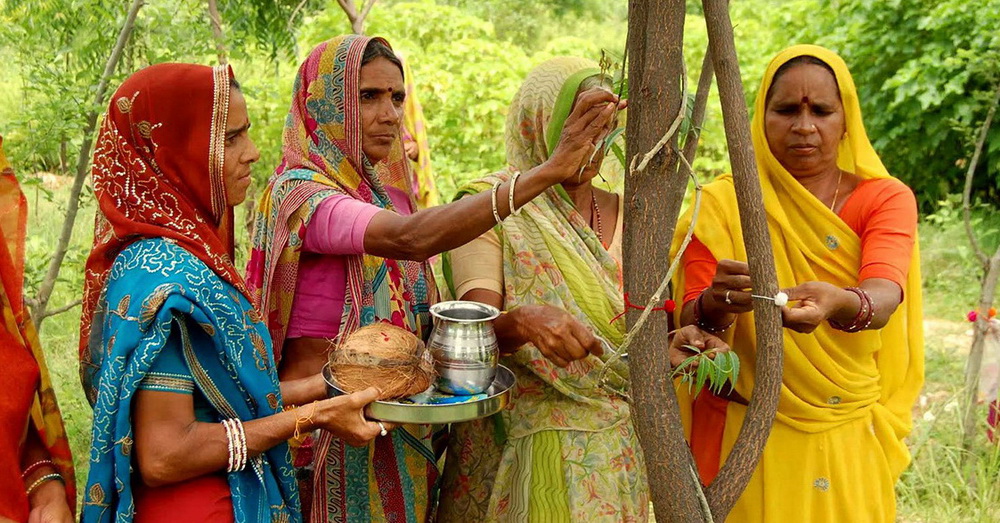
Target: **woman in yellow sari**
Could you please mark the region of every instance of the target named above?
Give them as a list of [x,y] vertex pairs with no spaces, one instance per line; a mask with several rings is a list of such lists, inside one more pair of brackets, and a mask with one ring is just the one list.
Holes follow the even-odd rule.
[[[778,54],[767,68],[756,101],[752,133],[779,282],[793,302],[784,308],[784,374],[776,420],[757,470],[731,514],[730,521],[894,521],[895,513],[894,485],[911,459],[903,439],[911,429],[910,411],[923,383],[923,352],[920,275],[916,237],[916,208],[912,192],[887,172],[866,136],[854,82],[842,58],[818,46],[794,46]],[[685,304],[680,321],[718,333],[741,358],[743,369],[732,394],[721,397],[704,393],[694,401],[690,440],[704,482],[708,483],[731,450],[742,424],[754,380],[755,335],[750,284],[731,175],[725,175],[704,188],[704,200],[691,248],[685,254],[685,268],[673,287]],[[682,233],[690,222],[690,211],[676,229]]]

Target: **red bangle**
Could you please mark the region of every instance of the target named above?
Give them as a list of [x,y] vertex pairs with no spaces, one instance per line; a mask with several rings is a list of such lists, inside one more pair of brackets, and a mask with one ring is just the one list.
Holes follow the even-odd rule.
[[45,459],[34,463],[30,465],[26,468],[22,474],[22,480],[26,480],[31,474],[46,465],[50,466],[54,469],[56,468],[54,463],[50,459]]
[[860,305],[858,313],[850,323],[842,324],[832,319],[829,320],[830,325],[835,329],[850,333],[857,332],[866,329],[870,326],[874,316],[875,310],[875,305],[871,297],[865,290],[858,287],[850,287],[844,289],[854,293],[859,297]]

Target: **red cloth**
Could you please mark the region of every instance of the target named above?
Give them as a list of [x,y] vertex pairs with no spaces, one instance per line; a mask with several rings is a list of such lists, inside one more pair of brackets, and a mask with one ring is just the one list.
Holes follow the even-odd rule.
[[[917,212],[915,199],[911,190],[901,182],[893,178],[863,180],[858,184],[839,212],[839,217],[861,238],[862,256],[858,282],[871,278],[884,278],[895,282],[902,288],[905,284],[917,231]],[[684,304],[695,299],[701,291],[710,286],[715,273],[717,262],[711,251],[694,236],[683,256],[685,280]]]
[[[895,178],[865,180],[859,183],[840,211],[839,216],[861,238],[862,254],[858,282],[871,278],[884,278],[896,282],[902,289],[905,284],[916,237],[917,217],[916,202],[911,190]],[[729,402],[704,389],[692,405],[691,450],[697,464],[702,483],[708,486],[719,472],[722,439],[726,421],[726,412]],[[689,244],[683,256],[683,265],[685,278],[684,303],[694,300],[706,288],[710,286],[718,263],[707,247],[695,237]]]
[[228,66],[211,67],[187,64],[160,64],[148,67],[130,76],[112,97],[95,146],[92,178],[99,209],[96,221],[94,245],[86,265],[80,348],[81,358],[86,362],[93,313],[110,268],[119,252],[136,240],[157,237],[171,239],[206,263],[217,274],[250,298],[240,274],[232,265],[233,241],[231,228],[223,225],[233,223],[233,209],[227,205],[223,175],[226,121],[232,71]]
[[223,476],[215,474],[203,476],[182,482],[158,487],[150,487],[137,481],[133,486],[135,513],[135,523],[170,523],[181,522],[190,523],[211,522],[226,523],[234,521],[234,514],[229,485]]
[[[45,446],[56,469],[67,481],[67,501],[71,510],[75,509],[75,479],[68,442],[48,374],[43,372],[44,358],[28,313],[23,304],[24,241],[26,229],[27,203],[12,169],[3,153],[0,136],[0,361],[3,365],[0,393],[0,517],[21,521],[27,520],[30,508],[22,478],[24,442],[30,425]],[[36,404],[35,412],[41,417],[33,419],[30,413]]]

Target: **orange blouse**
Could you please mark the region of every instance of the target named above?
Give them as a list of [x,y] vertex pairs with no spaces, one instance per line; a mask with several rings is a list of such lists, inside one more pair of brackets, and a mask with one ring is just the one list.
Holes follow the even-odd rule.
[[[839,217],[861,238],[862,256],[858,282],[871,278],[884,278],[897,283],[902,288],[905,284],[917,231],[917,208],[913,193],[905,184],[893,178],[863,180],[858,184],[839,212]],[[717,261],[705,245],[694,236],[682,257],[685,276],[684,304],[693,300],[706,288],[710,286],[715,274]]]

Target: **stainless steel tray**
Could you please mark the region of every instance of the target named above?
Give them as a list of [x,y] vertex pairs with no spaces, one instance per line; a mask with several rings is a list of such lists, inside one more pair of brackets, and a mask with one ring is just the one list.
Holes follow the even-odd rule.
[[[487,417],[500,411],[509,404],[510,391],[516,381],[512,371],[503,365],[498,365],[496,377],[490,387],[483,393],[470,396],[459,396],[448,394],[435,390],[433,386],[424,392],[402,400],[375,401],[366,408],[366,416],[372,419],[397,423],[438,424],[462,422]],[[345,393],[333,383],[328,367],[324,367],[323,374],[329,397],[335,397]]]

